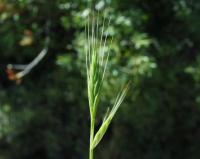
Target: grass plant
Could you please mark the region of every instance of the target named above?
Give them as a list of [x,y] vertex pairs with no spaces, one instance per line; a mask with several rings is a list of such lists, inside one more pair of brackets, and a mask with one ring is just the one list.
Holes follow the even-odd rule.
[[90,138],[89,155],[89,159],[94,159],[94,150],[98,144],[99,144],[106,132],[112,120],[124,99],[126,95],[129,88],[129,83],[125,85],[121,91],[118,94],[112,107],[112,109],[108,110],[103,119],[103,121],[99,129],[95,133],[95,125],[98,107],[99,107],[100,100],[102,96],[102,86],[105,79],[105,74],[108,62],[109,62],[109,58],[110,52],[108,49],[106,52],[106,46],[108,37],[108,33],[105,32],[106,28],[110,25],[110,20],[108,20],[107,24],[109,25],[105,27],[105,18],[104,18],[101,26],[100,27],[99,12],[97,17],[94,12],[92,15],[88,15],[88,21],[85,28],[85,36],[87,43],[85,47],[86,58],[87,78],[88,100],[89,100],[90,122]]

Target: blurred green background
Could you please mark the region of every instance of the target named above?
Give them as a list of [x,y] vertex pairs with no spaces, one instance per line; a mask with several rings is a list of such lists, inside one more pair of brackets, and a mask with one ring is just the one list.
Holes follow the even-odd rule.
[[[107,29],[108,35],[114,37],[113,43],[109,45],[111,56],[108,67],[101,107],[98,118],[97,125],[101,123],[102,119],[103,108],[113,102],[114,94],[126,80],[131,80],[133,85],[105,137],[96,150],[96,159],[200,159],[200,153],[200,40],[200,0],[194,0],[101,0],[96,2],[96,7],[99,11],[101,17],[111,18],[111,24]],[[86,159],[88,154],[89,130],[89,113],[87,101],[85,61],[83,45],[85,44],[84,35],[84,28],[87,14],[90,10],[87,0],[0,0],[0,159]],[[32,71],[21,79],[14,79],[15,72],[19,71],[6,68],[8,64],[26,64],[33,60],[44,47],[46,37],[50,38],[49,49],[47,54]]]

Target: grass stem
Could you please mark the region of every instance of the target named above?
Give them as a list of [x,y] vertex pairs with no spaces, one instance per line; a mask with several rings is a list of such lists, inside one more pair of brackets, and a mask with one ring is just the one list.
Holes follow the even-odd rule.
[[90,131],[90,142],[89,155],[89,159],[94,159],[94,148],[93,150],[92,146],[94,135],[95,121],[93,119],[95,118],[91,118]]

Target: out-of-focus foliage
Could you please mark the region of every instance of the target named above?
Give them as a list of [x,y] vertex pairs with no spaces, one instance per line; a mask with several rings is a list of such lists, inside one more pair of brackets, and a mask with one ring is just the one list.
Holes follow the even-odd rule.
[[[199,127],[200,119],[200,40],[200,1],[174,0],[100,0],[95,4],[101,19],[105,16],[107,19],[111,18],[111,23],[107,30],[109,37],[108,43],[111,51],[110,61],[108,65],[108,76],[103,88],[105,93],[102,101],[106,107],[113,102],[113,93],[120,89],[121,85],[128,80],[132,80],[133,86],[107,134],[97,149],[97,159],[162,159],[198,159],[200,155],[200,131]],[[89,137],[89,114],[86,94],[86,76],[84,50],[85,39],[84,34],[86,17],[90,11],[87,0],[0,0],[0,113],[0,159],[80,159],[87,158]],[[45,36],[50,36],[49,52],[46,57],[26,76],[17,84],[8,80],[6,73],[6,65],[10,63],[17,64],[27,64],[39,53],[44,46]],[[102,119],[99,115],[99,124]],[[114,38],[111,44],[111,37]]]

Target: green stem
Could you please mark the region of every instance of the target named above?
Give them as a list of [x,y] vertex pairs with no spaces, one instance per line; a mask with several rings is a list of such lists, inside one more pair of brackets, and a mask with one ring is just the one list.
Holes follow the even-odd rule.
[[94,129],[95,125],[94,116],[91,116],[91,120],[90,131],[90,141],[89,154],[89,159],[94,159],[94,149],[92,148],[92,144],[94,136]]
[[89,159],[94,159],[94,158],[93,155],[94,157],[93,153],[93,149],[90,149],[89,155]]

